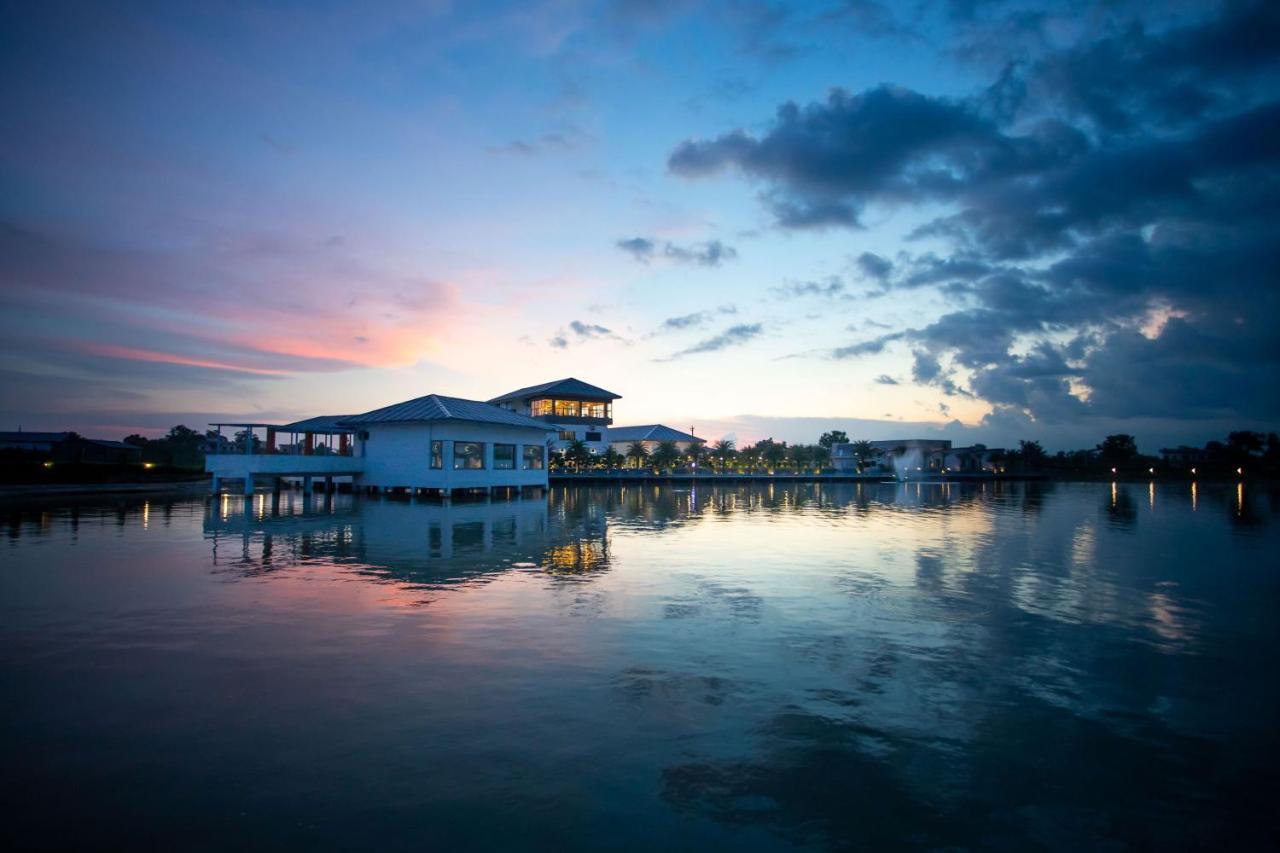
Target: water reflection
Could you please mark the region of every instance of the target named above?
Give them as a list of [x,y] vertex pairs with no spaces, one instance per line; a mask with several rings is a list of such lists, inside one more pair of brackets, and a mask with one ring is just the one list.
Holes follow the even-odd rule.
[[200,818],[211,846],[230,846],[245,831],[269,846],[394,847],[429,835],[442,846],[494,846],[514,838],[541,849],[651,848],[665,843],[709,849],[898,849],[1147,849],[1239,846],[1276,828],[1265,792],[1275,787],[1280,651],[1274,559],[1280,493],[1271,487],[1199,483],[915,483],[553,488],[544,499],[441,503],[298,495],[68,502],[7,510],[7,558],[0,576],[0,661],[8,696],[4,751],[22,784],[17,834],[53,846],[82,841],[53,804],[69,784],[86,793],[77,804],[102,846],[128,838],[143,813],[166,840]]

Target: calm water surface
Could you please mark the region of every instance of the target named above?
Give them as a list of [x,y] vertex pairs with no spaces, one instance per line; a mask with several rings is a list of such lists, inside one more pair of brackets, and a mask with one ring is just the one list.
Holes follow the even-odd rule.
[[0,743],[5,768],[3,834],[27,847],[398,849],[1177,849],[1275,846],[1280,637],[1280,493],[1228,485],[990,484],[983,486],[890,485],[681,488],[555,488],[546,499],[452,505],[324,499],[102,500],[0,510],[7,523],[0,582]]

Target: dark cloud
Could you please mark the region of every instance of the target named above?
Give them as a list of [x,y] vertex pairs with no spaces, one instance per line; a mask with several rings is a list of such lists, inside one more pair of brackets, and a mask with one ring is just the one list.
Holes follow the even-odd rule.
[[642,237],[634,237],[618,240],[615,244],[618,248],[632,256],[636,261],[647,264],[655,258],[660,256],[674,262],[709,267],[715,267],[726,261],[735,259],[738,254],[736,249],[717,240],[683,246],[670,242],[659,243],[653,239]]
[[990,87],[970,97],[942,98],[887,85],[856,94],[836,89],[821,103],[783,105],[763,132],[736,131],[677,144],[667,160],[671,173],[692,179],[734,172],[755,183],[779,228],[860,227],[864,210],[910,205],[933,216],[912,235],[949,247],[890,262],[869,252],[854,261],[859,273],[887,289],[935,287],[954,307],[936,320],[834,349],[834,359],[874,355],[898,340],[911,346],[914,381],[988,400],[1006,422],[1160,417],[1273,421],[1280,416],[1273,380],[1280,370],[1280,140],[1280,4],[1237,2],[1144,19],[1141,5],[1117,3],[1106,11],[1106,25],[1061,48],[1048,48],[1049,17],[1010,18],[1013,8],[971,2],[954,18],[977,31],[994,17],[1029,36],[1017,43],[1022,55],[1004,64]]
[[658,332],[677,332],[702,326],[718,315],[728,315],[737,313],[737,306],[730,304],[725,304],[713,310],[704,310],[683,315],[672,317],[665,320],[659,326]]
[[704,340],[693,346],[676,353],[664,360],[671,360],[690,355],[718,351],[728,348],[742,345],[760,336],[763,332],[763,326],[759,323],[752,324],[738,324],[730,327],[720,334]]
[[872,252],[863,252],[855,260],[855,265],[863,278],[874,280],[883,284],[888,281],[893,271],[893,263],[888,259]]
[[886,374],[882,374],[877,376],[874,381],[878,384],[887,385],[891,386],[900,384],[898,380]]

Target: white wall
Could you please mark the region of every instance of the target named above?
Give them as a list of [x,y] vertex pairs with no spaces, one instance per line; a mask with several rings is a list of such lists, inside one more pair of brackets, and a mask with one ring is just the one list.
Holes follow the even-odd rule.
[[[362,455],[364,466],[360,484],[366,486],[458,489],[465,488],[517,486],[547,486],[546,444],[549,434],[541,429],[458,422],[445,422],[430,424],[373,424],[366,427],[368,440],[357,440],[356,452]],[[453,469],[453,441],[471,441],[484,443],[485,465],[483,469]],[[516,444],[515,469],[497,470],[493,466],[493,447],[495,443]],[[539,447],[545,460],[541,470],[522,470],[523,448],[527,444]],[[430,469],[430,447],[433,440],[443,440],[443,468]]]

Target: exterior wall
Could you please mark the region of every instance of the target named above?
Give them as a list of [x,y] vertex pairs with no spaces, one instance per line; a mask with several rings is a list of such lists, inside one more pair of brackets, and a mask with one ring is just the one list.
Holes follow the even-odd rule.
[[[452,489],[547,485],[546,432],[530,428],[462,422],[443,422],[416,424],[371,424],[366,427],[368,439],[357,439],[356,450],[363,467],[360,485],[388,488],[402,487],[438,489]],[[454,441],[479,442],[484,444],[485,467],[481,469],[453,469]],[[516,444],[515,469],[493,469],[493,447],[495,443]],[[538,445],[543,457],[543,468],[539,470],[522,470],[523,445]],[[430,468],[431,441],[443,441],[443,468]]]
[[205,470],[218,478],[239,479],[252,475],[269,476],[328,476],[360,474],[364,460],[352,457],[334,456],[308,456],[277,454],[222,453],[205,457]]
[[[621,454],[625,455],[628,450],[634,442],[632,441],[614,441],[606,443],[612,445],[615,451]],[[662,442],[654,440],[645,440],[640,442],[648,452],[652,453]],[[678,450],[682,453],[687,453],[690,445],[695,442],[683,441],[676,441],[675,444]]]
[[[569,440],[559,438],[561,431],[570,431],[574,433],[576,439],[585,441],[589,449],[594,453],[602,454],[609,445],[607,427],[602,426],[567,423],[553,423],[549,422],[547,427],[553,431],[549,437],[553,439],[552,448],[557,451],[562,451],[569,445]],[[587,441],[585,436],[589,433],[600,433],[601,441]]]

